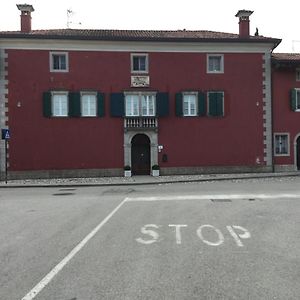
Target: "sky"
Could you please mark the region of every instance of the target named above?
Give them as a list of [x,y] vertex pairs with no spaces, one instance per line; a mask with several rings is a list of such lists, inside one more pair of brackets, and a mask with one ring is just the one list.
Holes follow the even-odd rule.
[[[20,30],[20,13],[15,4],[32,4],[35,10],[32,14],[32,29],[49,29],[66,28],[97,29],[123,29],[146,30],[207,30],[232,33],[238,33],[238,20],[235,16],[238,10],[244,9],[254,11],[250,18],[250,32],[253,36],[257,27],[260,35],[282,39],[281,43],[273,52],[300,52],[300,33],[299,18],[300,0],[275,1],[267,0],[211,0],[207,1],[199,0],[153,0],[149,1],[135,0],[40,0],[17,1],[12,0],[1,0],[0,31]],[[66,13],[69,9],[73,12],[68,18]]]

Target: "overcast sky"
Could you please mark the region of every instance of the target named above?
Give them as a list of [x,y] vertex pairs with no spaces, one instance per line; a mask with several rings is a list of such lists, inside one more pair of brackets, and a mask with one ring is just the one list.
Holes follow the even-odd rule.
[[253,0],[249,1],[239,0],[210,0],[206,1],[198,0],[110,0],[29,0],[23,1],[1,0],[0,31],[13,30],[19,30],[20,25],[19,14],[16,5],[25,3],[32,4],[35,10],[32,14],[32,29],[51,29],[67,27],[67,10],[71,9],[73,14],[69,20],[69,28],[96,29],[137,29],[160,30],[175,30],[179,29],[196,30],[208,30],[233,33],[238,33],[238,20],[235,16],[238,10],[243,9],[255,11],[250,18],[250,31],[253,36],[257,26],[260,35],[283,39],[282,43],[276,48],[275,52],[300,52],[300,23],[299,19],[300,1],[296,0],[275,1],[267,0]]

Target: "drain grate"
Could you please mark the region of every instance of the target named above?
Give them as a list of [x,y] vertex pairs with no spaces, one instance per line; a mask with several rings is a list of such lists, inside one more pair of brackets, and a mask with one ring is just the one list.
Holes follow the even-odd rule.
[[228,202],[232,202],[232,200],[227,198],[223,198],[225,199],[209,199],[213,202],[217,202],[215,203],[221,202],[219,203]]
[[59,191],[74,191],[77,189],[75,188],[63,188],[59,189]]
[[51,194],[54,196],[66,196],[75,195],[75,193],[69,192],[59,192],[61,193],[57,193]]

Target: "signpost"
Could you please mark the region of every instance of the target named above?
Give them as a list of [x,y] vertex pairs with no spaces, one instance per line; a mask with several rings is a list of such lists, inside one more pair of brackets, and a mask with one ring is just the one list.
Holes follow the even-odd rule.
[[5,140],[5,182],[7,183],[8,164],[7,157],[8,140],[10,139],[10,133],[9,129],[3,129],[1,130],[2,136],[2,140]]

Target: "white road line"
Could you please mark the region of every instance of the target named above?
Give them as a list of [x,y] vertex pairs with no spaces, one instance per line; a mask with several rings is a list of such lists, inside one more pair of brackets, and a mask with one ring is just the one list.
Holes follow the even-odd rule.
[[247,193],[243,194],[216,194],[198,195],[166,196],[162,196],[140,197],[135,197],[130,198],[129,196],[126,200],[128,202],[132,202],[155,201],[181,201],[196,200],[219,199],[254,199],[252,198],[259,199],[271,199],[290,198],[294,199],[296,198],[300,199],[300,193],[296,194],[283,193],[269,194],[257,194],[253,193],[245,194]]
[[41,292],[50,282],[64,267],[88,242],[111,218],[121,207],[127,200],[127,198],[125,198],[107,217],[88,234],[70,253],[60,262],[38,283],[35,287],[22,298],[22,300],[31,300],[35,298],[39,292]]

